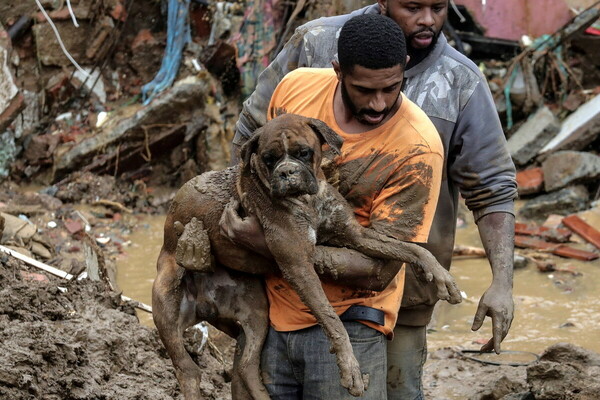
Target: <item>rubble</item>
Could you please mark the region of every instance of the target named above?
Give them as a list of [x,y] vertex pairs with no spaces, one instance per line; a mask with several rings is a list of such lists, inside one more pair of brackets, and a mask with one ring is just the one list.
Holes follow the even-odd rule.
[[542,355],[539,362],[527,367],[527,381],[531,392],[536,400],[577,399],[583,400],[596,398],[600,389],[600,355],[580,347],[564,343],[559,343],[546,349]]
[[538,167],[532,167],[522,171],[518,171],[516,177],[518,190],[518,194],[522,196],[534,194],[541,192],[544,188],[544,177],[542,168]]
[[574,150],[581,150],[600,136],[600,94],[599,94],[580,107],[572,114],[567,117],[562,124],[560,131],[541,149],[540,154],[548,153],[553,151],[565,149]]
[[566,215],[587,209],[589,202],[589,193],[585,186],[577,185],[576,186],[565,188],[558,191],[542,195],[527,201],[523,207],[519,211],[519,215],[528,219],[541,220],[551,213]]
[[588,224],[576,215],[570,215],[562,220],[562,223],[569,228],[595,246],[600,250],[600,232]]
[[600,156],[591,153],[570,151],[561,151],[552,154],[542,164],[543,173],[545,177],[544,182],[545,191],[550,192],[565,187],[572,184],[583,183],[597,180],[600,176]]
[[511,155],[516,164],[520,165],[524,165],[537,156],[539,152],[556,134],[560,130],[560,125],[558,120],[550,110],[549,108],[544,106],[531,116],[527,120],[509,139],[507,143],[508,148]]

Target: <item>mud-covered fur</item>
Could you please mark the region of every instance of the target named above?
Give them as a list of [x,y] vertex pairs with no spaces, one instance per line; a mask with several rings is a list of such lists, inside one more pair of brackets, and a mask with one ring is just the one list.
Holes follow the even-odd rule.
[[[372,257],[410,262],[423,269],[427,277],[436,281],[440,297],[453,302],[460,302],[460,296],[452,278],[437,262],[431,254],[417,245],[392,239],[359,225],[350,207],[336,190],[326,183],[320,167],[322,145],[326,143],[338,153],[343,141],[321,121],[289,114],[285,114],[267,123],[241,148],[241,165],[218,172],[208,172],[189,181],[179,190],[171,206],[165,223],[164,242],[158,261],[158,275],[153,288],[154,320],[162,340],[172,360],[186,400],[203,398],[200,388],[200,370],[184,349],[182,335],[186,328],[204,319],[238,340],[232,383],[233,398],[269,399],[260,377],[260,353],[268,328],[268,307],[262,281],[250,274],[262,274],[278,269],[313,313],[332,344],[341,376],[341,383],[353,396],[360,396],[365,389],[365,381],[353,353],[347,333],[325,295],[313,265],[315,245],[321,243],[352,248]],[[219,218],[232,197],[241,203],[245,212],[257,216],[263,228],[267,244],[275,262],[234,244],[219,232]],[[202,272],[179,266],[176,261],[177,243],[180,235],[184,235],[188,232],[206,231],[210,242],[210,251],[216,262],[215,272]],[[196,244],[188,237],[185,241],[187,246],[203,246],[202,240]]]

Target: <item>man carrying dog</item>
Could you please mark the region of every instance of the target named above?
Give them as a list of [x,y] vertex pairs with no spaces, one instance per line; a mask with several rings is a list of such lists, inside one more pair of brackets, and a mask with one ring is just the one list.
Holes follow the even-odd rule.
[[[459,190],[474,215],[493,273],[492,283],[482,296],[472,326],[473,331],[480,328],[486,315],[492,318],[493,337],[482,347],[483,351],[500,351],[501,342],[507,334],[513,317],[512,283],[514,219],[513,202],[516,195],[515,169],[507,150],[505,139],[486,80],[472,62],[449,46],[441,30],[448,13],[448,0],[378,0],[378,4],[366,7],[347,15],[319,19],[300,26],[279,55],[260,76],[255,91],[244,104],[234,140],[234,149],[240,146],[266,119],[268,105],[276,86],[289,71],[299,67],[327,67],[336,59],[338,31],[353,16],[365,14],[381,14],[389,16],[402,28],[407,37],[408,54],[411,58],[404,76],[404,94],[425,111],[436,127],[442,139],[446,161],[438,205],[426,248],[432,252],[444,267],[450,267],[457,217]],[[395,339],[388,343],[388,395],[390,399],[422,399],[422,367],[427,356],[426,329],[436,302],[435,288],[416,278],[408,267],[401,312],[395,329]],[[362,258],[367,272],[370,264]],[[338,274],[340,280],[344,280],[344,274]]]
[[[339,191],[354,208],[356,217],[361,224],[384,234],[406,241],[426,243],[435,211],[443,165],[443,147],[435,127],[424,113],[400,92],[407,58],[404,36],[400,28],[389,18],[376,14],[351,18],[343,27],[339,36],[339,62],[333,62],[333,69],[299,69],[286,76],[274,91],[268,110],[269,120],[282,113],[291,113],[322,120],[344,138],[341,155],[334,160],[339,178]],[[341,399],[350,397],[337,378],[338,370],[334,355],[329,353],[329,343],[313,316],[283,277],[270,275],[265,279],[270,306],[269,315],[271,326],[262,354],[261,367],[264,383],[273,399],[317,398],[322,399]],[[381,291],[354,289],[341,279],[322,283],[325,293],[347,329],[361,372],[369,374],[369,385],[364,398],[386,399],[387,351],[385,337],[392,338],[404,286],[404,269],[398,274],[392,273],[391,283]],[[355,252],[318,246],[317,264],[328,258],[338,259],[348,268],[361,268],[365,258]],[[233,237],[244,244],[262,246]],[[258,251],[269,254],[263,245]]]

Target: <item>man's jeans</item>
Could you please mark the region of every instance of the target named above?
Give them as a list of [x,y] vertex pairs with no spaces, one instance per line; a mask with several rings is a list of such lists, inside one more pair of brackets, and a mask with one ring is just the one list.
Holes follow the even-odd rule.
[[388,342],[387,351],[388,362],[387,391],[389,400],[423,400],[422,372],[427,356],[426,331],[426,326],[417,327],[407,326],[396,326],[394,330],[394,339]]
[[[278,332],[270,328],[261,356],[261,366],[263,381],[272,400],[290,400],[294,399],[321,400],[355,399],[340,383],[340,375],[335,356],[329,352],[331,345],[320,325],[305,329],[291,332]],[[383,334],[358,322],[344,322],[355,354],[363,374],[369,373],[369,386],[361,399],[381,400],[386,398],[386,340]]]

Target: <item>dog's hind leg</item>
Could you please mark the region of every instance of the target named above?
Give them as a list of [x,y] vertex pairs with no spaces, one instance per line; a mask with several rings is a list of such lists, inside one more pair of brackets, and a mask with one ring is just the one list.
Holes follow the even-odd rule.
[[233,400],[240,400],[248,398],[255,400],[269,400],[270,398],[265,387],[262,382],[260,371],[260,358],[263,345],[267,335],[269,325],[268,316],[268,304],[263,285],[257,280],[253,281],[249,281],[243,296],[246,308],[240,308],[241,318],[240,323],[244,331],[237,338],[238,344],[234,361],[234,379],[237,374],[245,387],[247,394],[251,397],[244,397],[243,393],[237,393],[238,390],[232,381],[232,395]]
[[174,256],[162,251],[158,261],[158,274],[153,286],[152,294],[153,318],[161,339],[172,361],[185,400],[195,400],[203,398],[200,391],[201,375],[201,370],[192,359],[184,347],[183,332],[186,328],[198,322],[193,309],[193,302],[189,302],[185,296],[185,291],[182,287],[182,280],[185,270],[177,265]]

